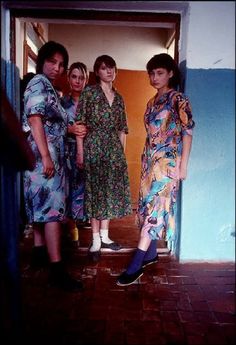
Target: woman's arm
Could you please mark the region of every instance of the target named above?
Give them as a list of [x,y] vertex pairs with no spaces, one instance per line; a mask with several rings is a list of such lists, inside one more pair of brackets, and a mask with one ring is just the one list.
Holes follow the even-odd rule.
[[42,158],[43,169],[43,173],[46,177],[50,178],[54,175],[55,171],[55,169],[48,147],[44,129],[43,126],[42,120],[40,115],[31,115],[29,119],[29,123],[31,127],[32,134]]
[[120,140],[124,150],[125,150],[126,139],[126,135],[123,131],[119,131],[118,134]]
[[80,168],[81,168],[82,170],[84,161],[83,156],[83,138],[76,136],[77,148],[76,161],[76,165]]
[[187,167],[192,144],[192,136],[190,135],[184,135],[183,138],[183,146],[181,158],[180,167],[180,174],[179,178],[182,180],[186,179],[187,175]]

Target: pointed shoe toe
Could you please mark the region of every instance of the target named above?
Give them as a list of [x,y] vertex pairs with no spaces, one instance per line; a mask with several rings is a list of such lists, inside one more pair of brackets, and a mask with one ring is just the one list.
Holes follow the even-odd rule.
[[131,274],[128,274],[126,271],[121,274],[117,280],[116,284],[119,286],[127,286],[132,284],[136,282],[135,281],[143,275],[143,268],[140,268],[139,270]]

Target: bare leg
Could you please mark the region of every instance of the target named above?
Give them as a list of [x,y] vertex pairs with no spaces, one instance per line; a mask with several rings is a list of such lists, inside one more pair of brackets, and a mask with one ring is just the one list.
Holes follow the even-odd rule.
[[61,261],[61,224],[58,222],[48,222],[50,223],[45,223],[45,238],[47,246],[49,257],[51,262],[56,262]]
[[34,246],[38,247],[39,246],[45,246],[46,244],[45,239],[44,228],[44,224],[42,223],[43,224],[38,223],[34,223],[33,226],[34,245]]
[[92,232],[95,233],[99,233],[100,229],[100,221],[95,218],[91,218],[91,222]]
[[103,229],[109,229],[109,225],[110,221],[109,219],[104,219],[106,220],[101,220],[101,222],[100,226],[101,224],[100,228]]
[[147,251],[150,245],[151,241],[151,239],[149,237],[145,236],[146,237],[142,236],[141,236],[139,240],[138,247],[140,249],[144,251]]
[[91,252],[95,253],[99,251],[100,251],[101,246],[100,229],[100,220],[99,220],[95,218],[91,218],[92,236],[92,244],[89,249],[89,252]]

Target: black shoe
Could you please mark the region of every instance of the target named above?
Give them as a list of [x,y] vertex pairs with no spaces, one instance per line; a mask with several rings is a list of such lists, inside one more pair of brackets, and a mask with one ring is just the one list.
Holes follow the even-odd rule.
[[155,255],[157,256],[152,259],[144,261],[146,260],[144,260],[142,266],[142,268],[145,268],[147,266],[158,262],[158,255]]
[[101,243],[101,248],[103,248],[110,249],[114,251],[118,251],[118,250],[122,249],[122,246],[119,244],[115,242],[109,243],[110,244],[102,242]]
[[48,266],[49,264],[49,260],[46,246],[34,246],[32,250],[30,265],[30,268],[34,270],[39,270],[44,268]]
[[140,268],[140,269],[132,274],[128,274],[126,271],[121,274],[117,280],[116,284],[120,286],[125,286],[133,284],[137,279],[143,275],[143,268]]
[[80,291],[83,289],[83,285],[82,281],[72,278],[64,268],[61,262],[57,262],[55,263],[51,263],[51,270],[49,278],[49,284],[52,286],[57,287],[69,292],[73,292]]
[[99,250],[100,251],[95,251],[93,252],[89,250],[88,252],[88,256],[90,260],[94,263],[97,263],[100,259],[101,255],[101,251]]

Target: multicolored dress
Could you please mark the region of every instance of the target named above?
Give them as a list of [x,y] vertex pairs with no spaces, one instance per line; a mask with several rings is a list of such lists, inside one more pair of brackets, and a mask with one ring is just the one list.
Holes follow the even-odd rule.
[[[84,209],[84,169],[79,169],[76,165],[76,155],[77,151],[75,135],[69,133],[67,141],[68,172],[69,186],[69,192],[68,201],[67,216],[75,220],[86,220]],[[64,96],[61,100],[61,104],[66,111],[68,115],[68,119],[69,125],[73,125],[76,119],[76,111],[77,105],[71,96]]]
[[[29,223],[37,222],[42,223],[63,221],[65,218],[67,189],[66,178],[66,163],[65,150],[68,119],[67,114],[61,105],[59,98],[51,83],[44,74],[37,74],[28,84],[24,94],[23,130],[28,133],[28,141],[34,153],[36,160],[35,170],[31,171],[25,171],[24,178],[24,193],[25,197],[26,211]],[[36,143],[31,132],[28,122],[28,118],[35,114],[40,114],[42,121],[45,133],[49,151],[55,167],[55,175],[49,179],[43,175],[43,170],[42,159]]]
[[87,86],[81,94],[78,109],[77,119],[85,123],[88,128],[88,132],[84,140],[84,155],[85,177],[85,205],[86,213],[89,218],[104,219],[110,219],[122,217],[132,213],[128,173],[126,160],[123,147],[119,138],[119,131],[128,133],[127,123],[124,103],[122,98],[116,90],[112,105],[110,106],[101,86],[98,84],[93,86]]
[[142,236],[148,236],[152,239],[164,239],[168,241],[174,240],[175,228],[176,202],[179,185],[179,169],[182,150],[183,135],[192,135],[192,130],[195,124],[192,118],[191,107],[188,98],[183,94],[171,89],[158,100],[154,97],[148,102],[146,111],[144,117],[144,121],[147,134],[146,140],[142,157],[141,180],[138,206],[137,211],[137,222],[141,230]]

